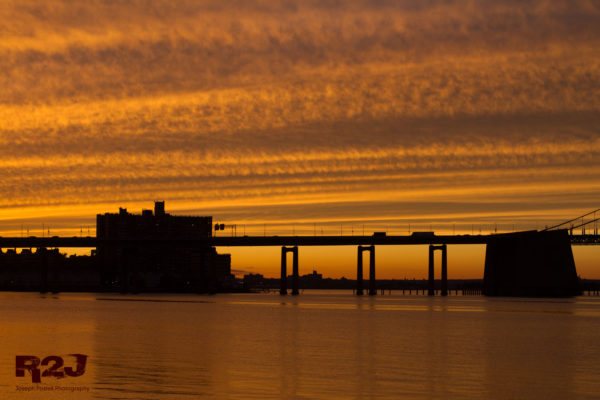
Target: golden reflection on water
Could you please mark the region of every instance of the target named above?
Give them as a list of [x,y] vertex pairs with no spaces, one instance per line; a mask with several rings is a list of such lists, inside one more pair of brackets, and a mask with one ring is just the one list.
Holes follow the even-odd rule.
[[[0,339],[2,345],[0,398],[129,399],[229,398],[258,399],[336,398],[429,399],[462,398],[593,398],[600,390],[600,373],[596,365],[600,350],[596,335],[600,328],[600,298],[554,299],[491,299],[480,297],[379,296],[358,298],[349,292],[306,291],[302,296],[281,298],[276,294],[239,294],[208,296],[180,295],[126,295],[63,294],[48,296],[26,293],[0,293]],[[31,379],[14,377],[14,357],[19,354],[44,355],[82,353],[90,355],[88,368],[82,377],[43,381],[42,385],[87,386],[91,392],[16,393],[16,385],[32,387]]]
[[296,306],[301,308],[312,309],[345,310],[360,310],[365,309],[387,311],[438,311],[461,312],[485,312],[486,308],[482,307],[462,306],[449,306],[427,305],[393,304],[395,305],[385,304],[368,304],[358,303],[350,304],[328,303],[298,303],[266,302],[244,301],[234,301],[227,304],[249,305],[270,306]]

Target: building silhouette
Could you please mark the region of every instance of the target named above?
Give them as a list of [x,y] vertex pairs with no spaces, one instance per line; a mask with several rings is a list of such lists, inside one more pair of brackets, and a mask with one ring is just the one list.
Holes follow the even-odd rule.
[[[104,289],[126,292],[152,291],[213,292],[227,288],[234,280],[230,270],[230,254],[217,254],[214,247],[191,244],[185,240],[208,238],[212,236],[212,216],[174,216],[165,212],[165,202],[157,201],[153,210],[142,210],[142,214],[131,214],[124,208],[120,208],[118,213],[98,214],[96,231],[97,239],[105,239],[98,245],[97,254],[101,279],[101,284]],[[148,239],[169,239],[159,244],[141,241]]]

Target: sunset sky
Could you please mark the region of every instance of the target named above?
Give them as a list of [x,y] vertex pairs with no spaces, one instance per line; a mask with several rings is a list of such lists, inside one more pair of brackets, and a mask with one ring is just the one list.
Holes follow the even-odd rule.
[[[237,225],[237,234],[361,234],[387,230],[391,235],[431,229],[441,233],[472,233],[539,228],[600,208],[600,4],[597,0],[563,1],[322,0],[192,1],[53,1],[3,0],[0,5],[0,236],[41,235],[42,223],[55,235],[94,234],[95,214],[126,207],[133,212],[152,207],[153,200],[165,200],[168,213],[214,216],[215,221]],[[317,268],[327,276],[353,276],[355,249],[301,249],[301,273]],[[426,247],[377,250],[383,277],[425,277]],[[219,249],[233,254],[233,269],[277,275],[279,248],[265,249]],[[481,277],[483,272],[483,248],[449,248],[449,277]],[[600,249],[575,249],[578,270],[583,277],[600,278]]]

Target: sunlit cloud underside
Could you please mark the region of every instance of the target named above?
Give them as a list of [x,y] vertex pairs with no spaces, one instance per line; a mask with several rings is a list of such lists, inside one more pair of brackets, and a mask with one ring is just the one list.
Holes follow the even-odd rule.
[[346,232],[384,230],[399,233],[417,229],[468,232],[538,228],[600,207],[600,13],[597,1],[569,2],[358,1],[212,2],[187,1],[121,2],[7,2],[0,9],[0,195],[0,235],[20,234],[25,227],[49,224],[57,234],[73,234],[94,223],[94,214],[127,206],[132,212],[152,207],[152,200],[165,199],[170,212],[209,215],[253,233],[283,233]]

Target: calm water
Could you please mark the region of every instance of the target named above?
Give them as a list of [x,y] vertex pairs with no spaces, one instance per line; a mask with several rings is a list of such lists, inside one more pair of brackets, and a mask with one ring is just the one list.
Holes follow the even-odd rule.
[[[600,296],[564,300],[496,299],[469,297],[382,296],[357,298],[348,292],[308,291],[298,297],[284,297],[274,294],[240,294],[209,296],[165,295],[62,294],[54,296],[29,293],[0,293],[0,399],[50,398],[55,399],[182,399],[444,399],[448,398],[503,399],[528,398],[561,399],[600,398]],[[71,353],[87,354],[89,358],[85,374],[75,378],[42,377],[42,384],[32,384],[29,373],[23,378],[15,377],[15,355],[62,355],[67,365]]]

